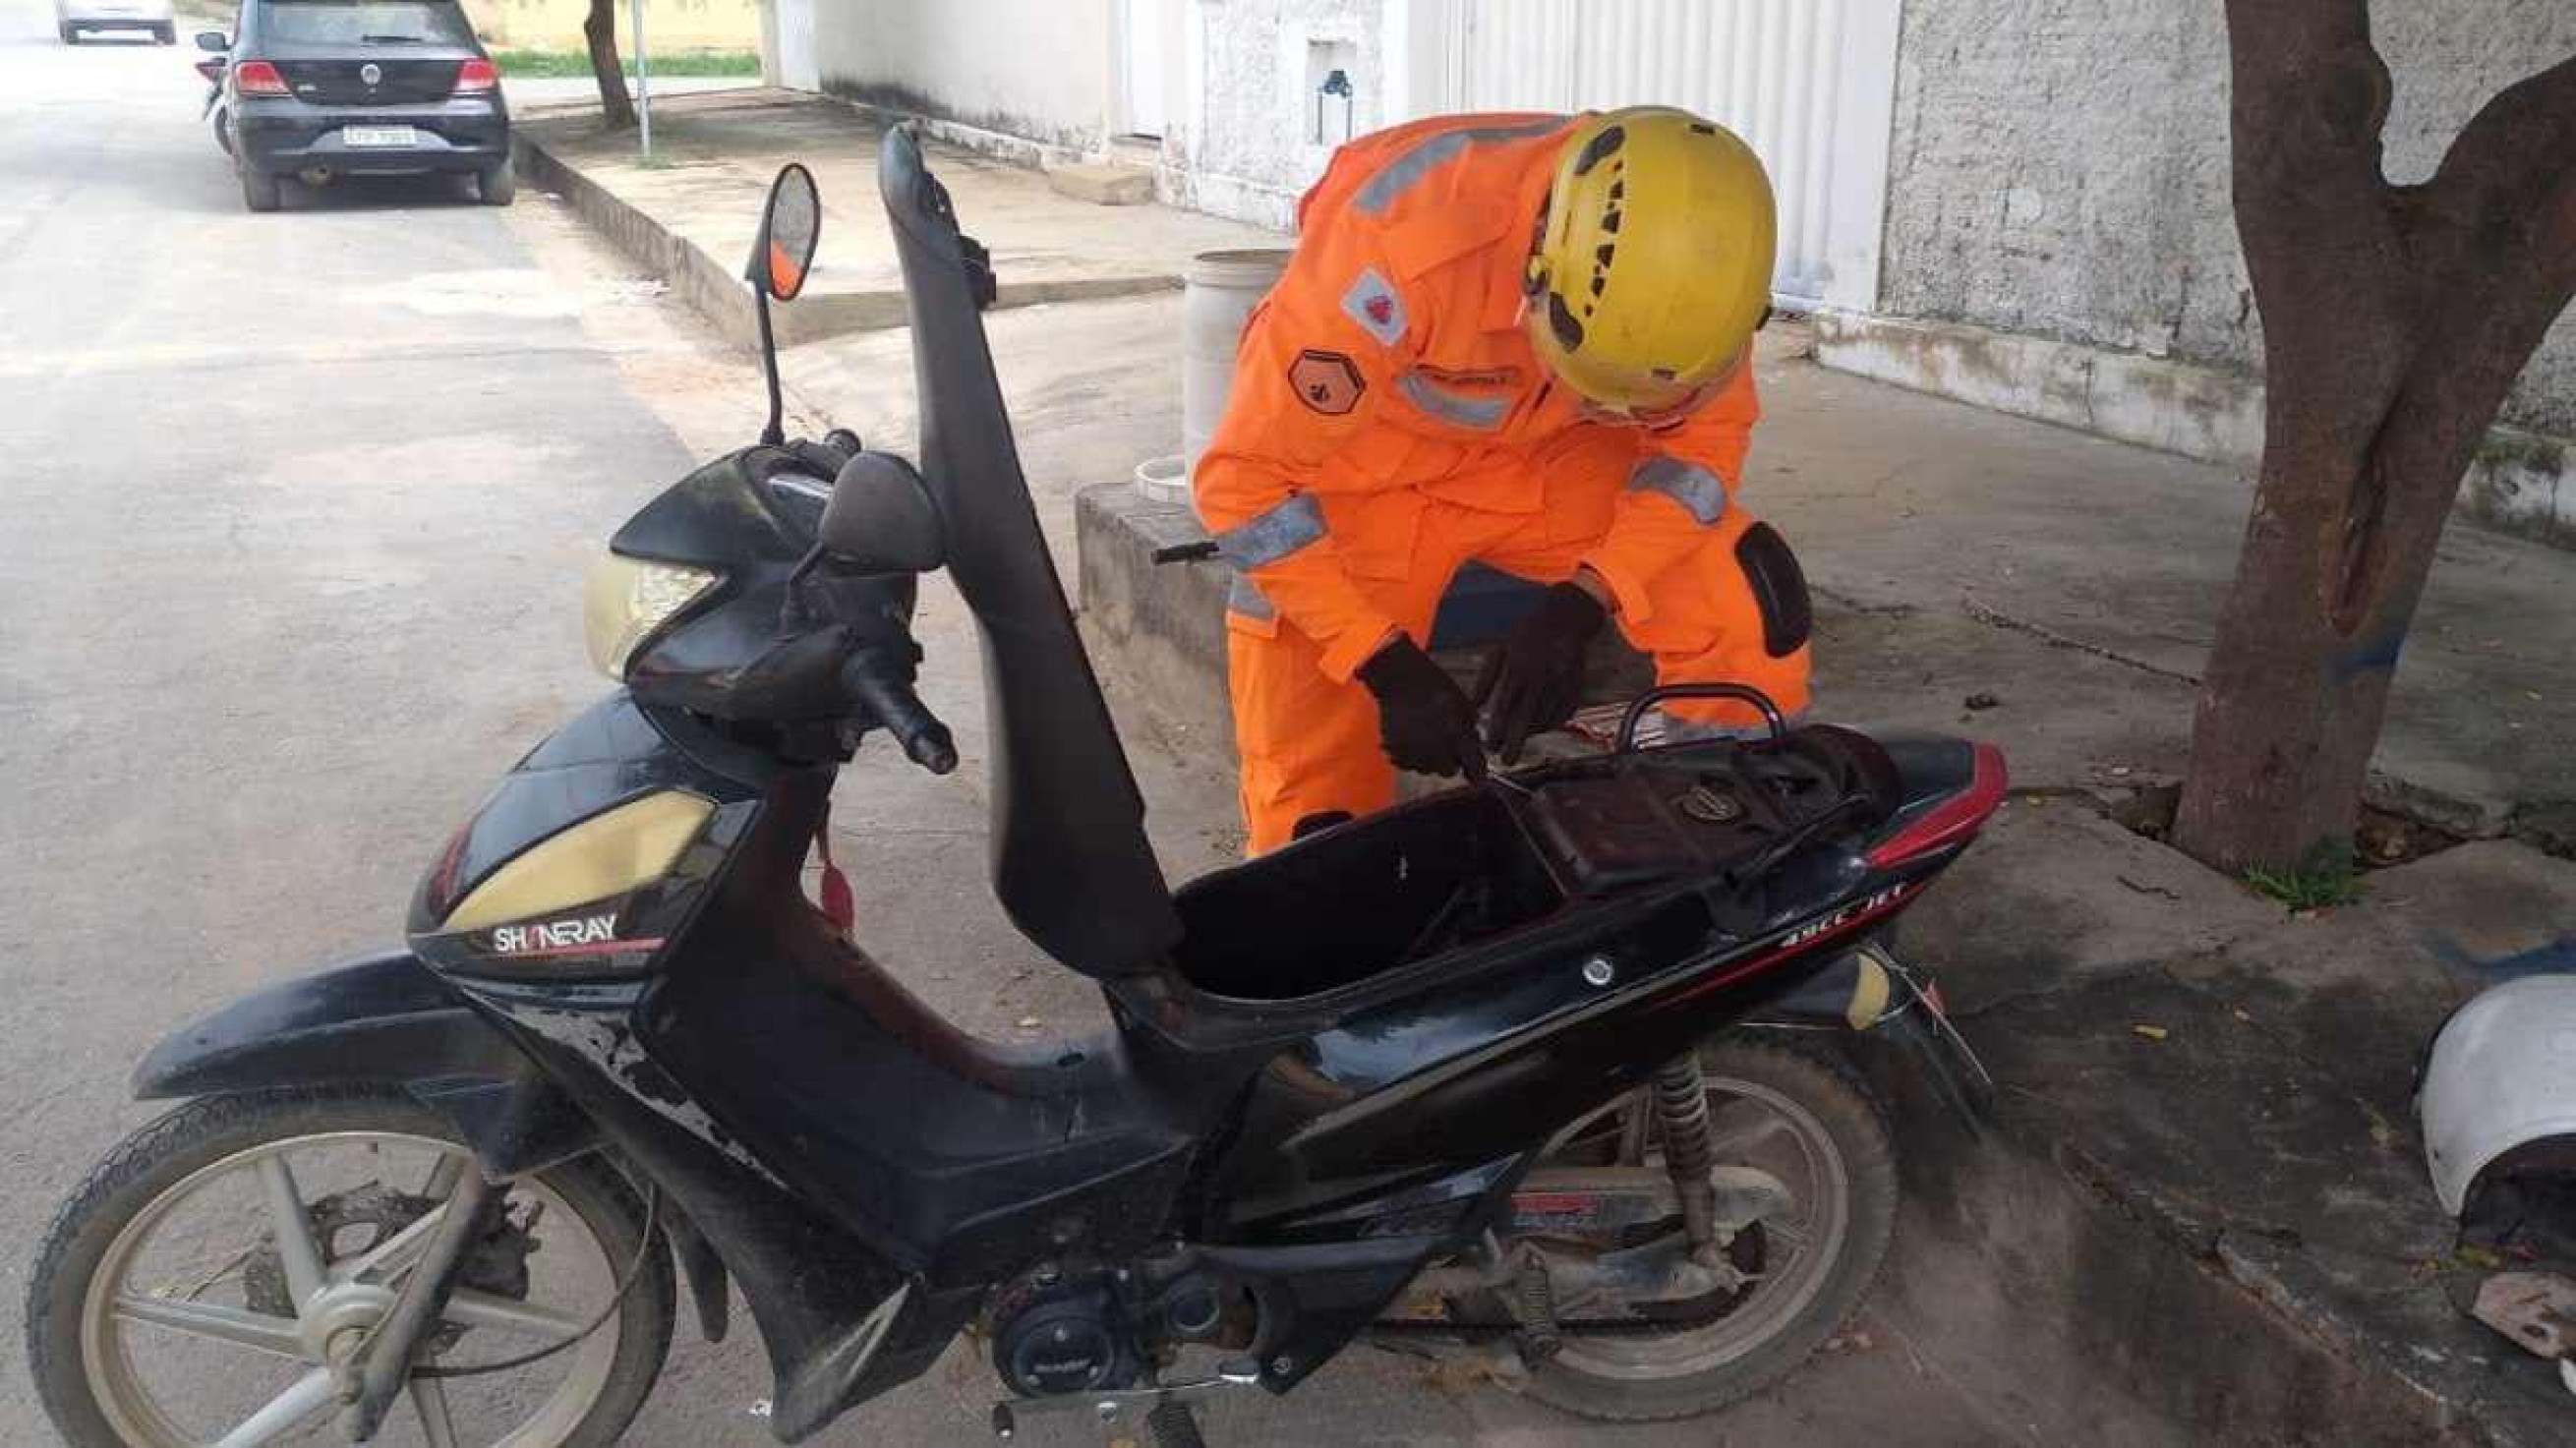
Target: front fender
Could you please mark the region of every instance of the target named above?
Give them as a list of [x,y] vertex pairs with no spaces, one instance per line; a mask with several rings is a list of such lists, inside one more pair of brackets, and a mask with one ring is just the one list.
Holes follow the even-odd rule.
[[407,951],[388,951],[257,991],[163,1038],[137,1065],[131,1087],[142,1100],[302,1087],[371,1086],[397,1088],[450,1120],[488,1173],[506,1178],[592,1149],[598,1136],[584,1114],[507,1035]]

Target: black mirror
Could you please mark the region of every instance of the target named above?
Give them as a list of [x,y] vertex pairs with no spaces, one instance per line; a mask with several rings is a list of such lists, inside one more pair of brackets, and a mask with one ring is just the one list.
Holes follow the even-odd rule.
[[946,561],[942,523],[924,480],[910,464],[890,454],[861,452],[841,468],[818,530],[821,546],[836,558],[870,573],[923,573],[938,569]]
[[802,289],[818,243],[820,218],[819,195],[810,173],[802,165],[790,163],[779,171],[769,194],[745,277],[767,295],[782,301],[793,299]]
[[194,42],[199,50],[213,53],[225,53],[229,51],[231,41],[221,32],[206,31],[195,33]]

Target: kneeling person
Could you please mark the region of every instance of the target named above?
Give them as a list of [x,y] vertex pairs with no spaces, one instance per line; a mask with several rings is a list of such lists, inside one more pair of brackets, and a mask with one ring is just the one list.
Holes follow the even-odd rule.
[[[1481,777],[1488,747],[1512,763],[1529,734],[1562,724],[1576,708],[1585,649],[1608,621],[1654,661],[1659,681],[1751,683],[1792,713],[1808,704],[1807,598],[1785,543],[1732,500],[1756,415],[1751,338],[1766,316],[1775,240],[1772,193],[1758,158],[1732,133],[1680,110],[1644,108],[1581,116],[1439,117],[1346,145],[1299,205],[1300,242],[1281,281],[1247,323],[1228,409],[1195,473],[1196,507],[1236,574],[1226,622],[1244,812],[1255,854],[1288,842],[1302,822],[1376,810],[1393,801],[1395,768]],[[1472,700],[1423,652],[1439,602],[1457,569],[1470,560],[1553,586],[1500,647]],[[1739,703],[1696,701],[1671,706],[1685,721],[1727,729],[1757,722]]]

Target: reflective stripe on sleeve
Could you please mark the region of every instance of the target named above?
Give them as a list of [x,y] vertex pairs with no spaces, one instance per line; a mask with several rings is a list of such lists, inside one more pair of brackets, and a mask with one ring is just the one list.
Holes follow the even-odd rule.
[[1324,537],[1325,527],[1320,507],[1312,494],[1295,494],[1271,509],[1242,524],[1214,535],[1220,555],[1242,571],[1276,563]]
[[1713,470],[1675,458],[1659,456],[1642,460],[1632,469],[1626,485],[1632,490],[1663,492],[1682,505],[1701,526],[1713,525],[1723,518],[1728,504],[1724,479]]
[[1268,599],[1249,578],[1238,572],[1231,576],[1227,606],[1230,611],[1256,621],[1267,621],[1275,617],[1275,608]]

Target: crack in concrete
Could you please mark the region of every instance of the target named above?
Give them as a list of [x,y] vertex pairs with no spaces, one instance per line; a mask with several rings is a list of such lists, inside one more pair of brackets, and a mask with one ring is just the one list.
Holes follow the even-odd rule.
[[2051,646],[2073,650],[2104,659],[2148,674],[2198,687],[2201,682],[2199,676],[2174,670],[2054,631],[2041,625],[2017,618],[1979,602],[1973,594],[1962,594],[1962,608],[1971,618],[1999,629],[2023,633],[2040,639]]

